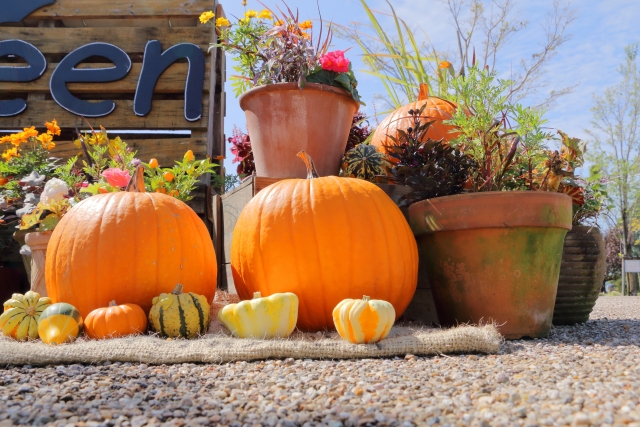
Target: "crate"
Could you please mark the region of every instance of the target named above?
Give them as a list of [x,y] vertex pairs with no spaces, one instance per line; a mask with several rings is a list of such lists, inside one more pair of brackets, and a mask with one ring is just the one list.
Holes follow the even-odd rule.
[[[102,125],[109,131],[111,137],[118,135],[138,152],[137,156],[144,161],[157,157],[161,166],[172,166],[174,160],[180,160],[186,151],[191,149],[199,160],[207,156],[222,159],[225,153],[225,141],[223,128],[225,97],[224,89],[225,73],[225,59],[223,50],[215,49],[208,54],[209,44],[216,41],[217,34],[213,26],[200,24],[198,18],[203,11],[214,10],[217,16],[225,16],[217,0],[115,0],[108,1],[81,0],[57,0],[52,4],[44,6],[29,15],[20,22],[0,24],[0,40],[18,39],[32,44],[43,53],[47,61],[47,68],[43,76],[32,82],[1,82],[0,87],[0,100],[19,98],[26,100],[28,108],[19,115],[0,118],[0,130],[13,131],[34,125],[41,129],[45,121],[56,118],[63,132],[56,140],[57,147],[50,152],[56,157],[67,158],[81,153],[73,143],[76,136],[75,129],[88,130],[87,121],[65,110],[52,99],[48,83],[53,71],[64,56],[83,45],[93,42],[110,43],[124,50],[131,59],[133,67],[126,77],[118,81],[106,83],[68,83],[68,88],[73,95],[85,100],[113,100],[116,104],[115,110],[107,116],[89,119],[92,126],[97,129]],[[151,112],[142,118],[133,113],[133,101],[141,69],[145,46],[149,40],[161,41],[163,51],[176,44],[186,42],[199,45],[206,55],[206,69],[203,90],[203,115],[199,121],[187,121],[184,116],[184,94],[188,63],[184,60],[173,64],[165,71],[156,84]],[[206,177],[201,183],[190,205],[207,223],[211,230],[213,190],[210,185],[210,178]],[[83,62],[79,67],[111,67],[105,59],[93,57]],[[24,61],[20,58],[7,58],[0,58],[0,66],[11,66]],[[125,132],[126,131],[160,131],[154,134]]]

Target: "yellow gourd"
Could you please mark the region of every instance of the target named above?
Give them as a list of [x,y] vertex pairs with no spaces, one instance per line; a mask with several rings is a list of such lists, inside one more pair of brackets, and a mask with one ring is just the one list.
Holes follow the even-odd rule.
[[51,305],[51,300],[47,297],[41,298],[37,292],[29,291],[25,294],[13,294],[11,299],[7,300],[4,304],[4,311],[0,317],[0,329],[5,336],[11,337],[17,340],[34,340],[38,338],[38,321],[42,312]]
[[333,310],[333,317],[334,323],[339,334],[342,338],[355,344],[368,343],[375,343],[380,341],[387,337],[395,320],[395,310],[392,304],[386,301],[380,300],[372,300],[367,296],[363,296],[363,300],[346,299],[340,302]]
[[152,307],[149,313],[149,321],[153,329],[158,332],[164,337],[177,338],[177,337],[190,338],[195,338],[206,333],[208,329],[210,318],[210,306],[206,297],[192,292],[182,293],[183,288],[182,284],[177,284],[172,293],[163,293],[152,299]]
[[261,297],[261,292],[255,292],[252,300],[248,300],[235,304],[230,304],[222,308],[218,313],[218,318],[229,330],[235,336],[241,338],[257,338],[261,339],[274,338],[284,338],[289,336],[293,331],[297,323],[299,299],[294,293],[277,293],[267,297]]
[[38,323],[38,333],[43,342],[47,344],[54,344],[54,345],[73,342],[83,330],[83,319],[78,310],[72,305],[65,303],[56,303],[46,308],[40,316]]

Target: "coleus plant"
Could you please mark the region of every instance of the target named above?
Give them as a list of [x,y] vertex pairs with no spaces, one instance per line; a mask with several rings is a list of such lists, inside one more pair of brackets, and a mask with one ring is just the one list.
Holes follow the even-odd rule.
[[394,143],[386,147],[389,156],[397,161],[391,169],[391,181],[397,184],[410,186],[413,191],[403,197],[401,205],[407,205],[429,198],[459,194],[467,187],[471,171],[478,167],[472,157],[453,147],[442,140],[435,141],[430,139],[423,140],[432,123],[423,114],[425,106],[418,110],[411,109],[408,113],[412,118],[414,125],[406,130],[398,130],[398,137],[389,135]]

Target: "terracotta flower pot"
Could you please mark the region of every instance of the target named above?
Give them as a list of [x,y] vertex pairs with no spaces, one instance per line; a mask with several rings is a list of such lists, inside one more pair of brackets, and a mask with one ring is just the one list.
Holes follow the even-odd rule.
[[48,232],[33,232],[26,234],[25,239],[26,244],[30,247],[32,253],[31,260],[31,290],[39,293],[42,298],[48,296],[46,288],[45,279],[46,252],[49,241],[52,235],[51,231]]
[[601,290],[606,270],[606,256],[604,239],[598,227],[580,226],[575,226],[565,237],[561,267],[553,318],[553,325],[572,325],[578,323],[583,323],[587,321]]
[[257,87],[246,92],[239,99],[240,106],[245,112],[248,132],[250,136],[255,162],[257,176],[277,178],[307,178],[306,166],[295,157],[298,152],[304,149],[314,160],[319,176],[338,175],[341,161],[346,145],[354,114],[359,110],[359,104],[347,92],[338,88],[322,84],[308,83],[303,90],[298,89],[297,83],[283,83]]
[[564,238],[571,225],[571,199],[562,193],[515,191],[466,194],[432,199],[413,204],[409,209],[411,226],[418,241],[432,291],[440,323],[447,326],[463,323],[496,322],[500,331],[506,338],[513,339],[525,337],[546,337],[550,331],[556,294]]

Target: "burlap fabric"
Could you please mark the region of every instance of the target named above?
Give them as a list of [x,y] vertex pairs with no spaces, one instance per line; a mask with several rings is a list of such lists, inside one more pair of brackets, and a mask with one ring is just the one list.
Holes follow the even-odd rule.
[[0,335],[0,366],[13,365],[37,365],[114,362],[135,362],[151,364],[193,363],[197,362],[218,363],[276,358],[345,359],[417,355],[426,355],[464,353],[496,353],[503,339],[494,325],[476,326],[461,326],[451,329],[415,328],[404,326],[394,326],[388,338],[377,344],[357,345],[344,341],[334,332],[304,333],[297,331],[290,338],[273,340],[239,339],[231,337],[217,319],[217,313],[225,304],[237,302],[237,296],[218,291],[211,307],[211,321],[208,333],[200,338],[192,340],[177,339],[169,340],[155,336],[147,335],[105,340],[91,340],[81,337],[74,343],[56,346],[50,346],[40,342],[18,342]]
[[136,362],[152,364],[165,364],[195,362],[217,363],[275,358],[347,359],[415,355],[426,355],[460,353],[496,353],[502,340],[501,336],[492,324],[480,327],[464,326],[446,330],[434,329],[415,329],[407,327],[394,327],[389,337],[378,344],[356,345],[343,341],[334,333],[303,334],[298,332],[288,339],[272,340],[238,339],[218,333],[206,335],[195,340],[168,340],[149,335],[107,340],[89,340],[82,338],[71,344],[51,346],[39,342],[18,342],[4,337],[0,338],[0,365],[47,365],[54,364],[116,362]]

